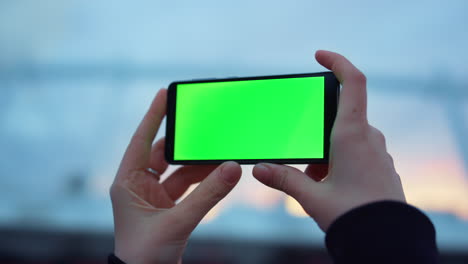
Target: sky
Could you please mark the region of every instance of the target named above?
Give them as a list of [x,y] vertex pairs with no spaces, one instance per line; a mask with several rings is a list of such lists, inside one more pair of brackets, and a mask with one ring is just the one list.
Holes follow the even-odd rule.
[[[203,77],[244,76],[324,71],[314,60],[315,49],[327,49],[341,52],[368,76],[369,121],[386,135],[389,153],[393,156],[409,202],[431,213],[454,216],[457,221],[468,221],[468,146],[461,135],[468,130],[468,67],[468,34],[466,30],[468,5],[465,1],[265,1],[133,1],[23,0],[0,2],[0,210],[0,223],[12,223],[29,218],[36,213],[36,218],[52,220],[58,225],[69,226],[79,220],[77,215],[67,211],[66,201],[75,199],[72,207],[81,213],[92,203],[98,211],[109,206],[108,189],[128,140],[157,90],[175,80]],[[237,207],[254,208],[258,214],[284,205],[285,214],[302,215],[298,205],[280,193],[263,187],[251,175],[251,166],[245,166],[241,185],[205,219],[209,226]],[[98,227],[107,228],[112,224],[108,209],[103,216],[90,215]],[[73,197],[74,185],[83,180],[84,192]],[[438,222],[441,234],[451,231]]]

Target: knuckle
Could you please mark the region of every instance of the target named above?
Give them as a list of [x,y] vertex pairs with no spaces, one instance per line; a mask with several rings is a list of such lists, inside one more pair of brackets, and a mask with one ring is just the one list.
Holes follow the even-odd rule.
[[388,155],[388,157],[390,161],[390,162],[394,167],[394,160],[392,156],[390,155]]
[[219,184],[208,183],[210,184],[207,184],[208,200],[209,198],[212,202],[216,202],[222,199],[225,195],[224,186],[220,186],[221,184],[217,185]]
[[395,165],[393,157],[389,154],[387,152],[387,157],[389,161],[392,166],[393,167],[394,167],[394,163]]
[[[303,199],[307,194],[307,184],[303,180],[299,174],[303,174],[303,172],[295,168],[284,166],[279,167],[281,168],[275,168],[274,174],[271,187],[280,190],[285,193],[293,197],[298,201]],[[306,174],[302,176],[307,177]]]
[[114,203],[118,201],[120,195],[121,195],[123,187],[121,183],[117,181],[117,182],[112,183],[110,187],[109,188],[109,192],[110,198],[112,203]]
[[343,67],[350,63],[349,62],[344,56],[340,55],[339,55],[337,59],[333,61],[331,68],[333,72],[343,72]]
[[274,169],[276,170],[275,173],[276,177],[273,178],[273,186],[287,193],[290,193],[289,173],[288,169],[284,167]]
[[375,137],[377,140],[379,142],[384,145],[386,144],[386,139],[384,135],[380,130],[376,128],[371,126],[370,128],[371,130],[370,134],[371,132],[374,138]]
[[165,145],[165,138],[162,138],[160,139],[155,143],[154,148],[159,149],[157,150],[162,149],[163,149]]
[[338,128],[333,131],[332,139],[335,143],[340,144],[345,144],[351,142],[362,141],[366,136],[365,130],[362,126],[358,125],[346,125],[348,126],[344,126],[336,127]]
[[403,184],[401,178],[399,174],[395,172],[395,176],[397,179],[400,185],[402,185]]
[[333,134],[332,139],[332,141],[337,144],[339,144],[341,145],[349,141],[349,135],[343,131],[337,131]]
[[[274,187],[278,189],[291,196],[299,201],[305,200],[303,199],[307,194],[307,187],[308,185],[301,181],[299,177],[295,177],[297,176],[294,168],[287,168],[282,167],[279,171],[278,177],[276,177],[276,183]],[[302,173],[300,170],[298,173]]]
[[111,183],[111,187],[110,185],[108,192],[109,190],[109,194],[112,200],[113,196],[117,195],[116,194],[116,190],[115,183],[113,183],[112,185]]
[[145,138],[139,133],[135,133],[132,135],[131,142],[140,143],[145,142]]
[[367,83],[367,77],[360,71],[358,70],[354,73],[353,73],[351,77],[353,82],[364,85]]
[[386,145],[386,139],[383,133],[379,131],[378,137],[380,141],[383,145]]

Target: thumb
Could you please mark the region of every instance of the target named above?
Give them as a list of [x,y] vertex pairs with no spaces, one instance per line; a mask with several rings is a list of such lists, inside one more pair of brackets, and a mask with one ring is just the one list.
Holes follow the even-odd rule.
[[258,163],[253,170],[253,176],[258,180],[264,184],[275,189],[282,191],[296,199],[300,203],[307,202],[303,200],[310,192],[315,193],[319,192],[320,190],[317,185],[318,183],[313,180],[299,170],[289,166],[265,163]]
[[185,220],[189,221],[189,225],[195,227],[210,210],[232,190],[239,180],[242,172],[241,167],[235,162],[230,161],[224,163],[218,167],[212,172],[182,201],[175,207],[176,211],[180,212],[181,215],[186,215]]

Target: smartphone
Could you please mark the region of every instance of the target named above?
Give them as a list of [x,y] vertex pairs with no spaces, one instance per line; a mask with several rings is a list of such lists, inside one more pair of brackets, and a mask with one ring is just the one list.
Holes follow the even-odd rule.
[[261,162],[268,162],[285,164],[328,163],[330,135],[336,114],[340,85],[332,72],[314,73],[213,79],[177,81],[170,84],[168,90],[165,156],[169,164],[219,164],[225,161],[235,161],[241,164],[253,164]]

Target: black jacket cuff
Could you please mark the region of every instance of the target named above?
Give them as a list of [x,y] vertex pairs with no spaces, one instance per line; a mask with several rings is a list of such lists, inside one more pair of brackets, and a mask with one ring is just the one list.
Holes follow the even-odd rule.
[[436,263],[438,254],[436,244],[434,226],[426,215],[414,207],[401,202],[389,201],[382,201],[369,204],[353,209],[334,221],[327,231],[325,240],[328,251],[336,264],[349,263]]

